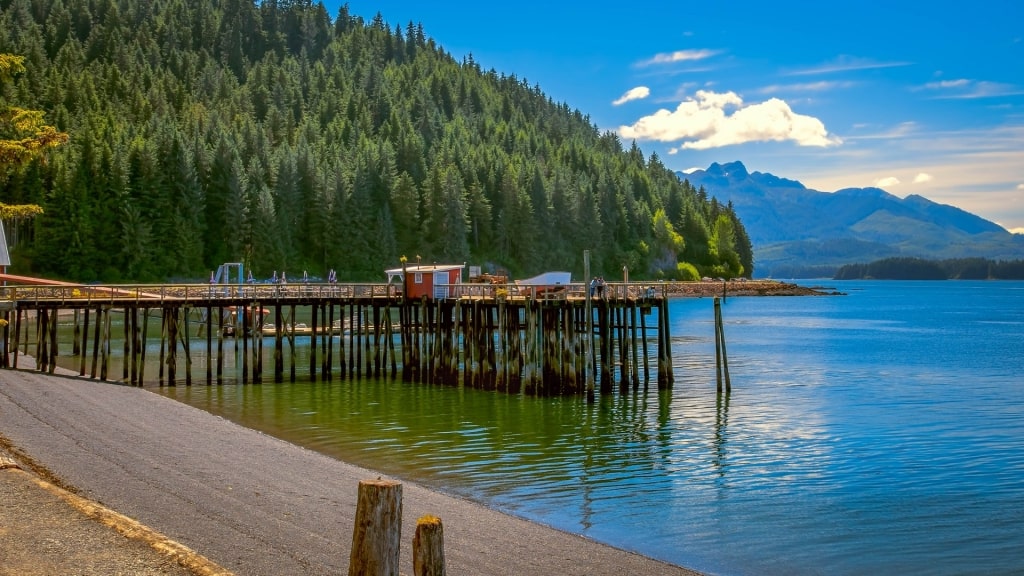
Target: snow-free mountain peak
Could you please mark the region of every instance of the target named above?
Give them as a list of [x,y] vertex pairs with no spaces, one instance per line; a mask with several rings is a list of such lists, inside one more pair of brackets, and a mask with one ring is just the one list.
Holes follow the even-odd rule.
[[1019,259],[1024,257],[1024,237],[1012,235],[999,225],[956,207],[937,203],[916,194],[902,199],[880,188],[846,188],[833,192],[824,192],[806,188],[802,183],[766,173],[748,171],[742,162],[712,163],[708,169],[676,174],[724,204],[731,202],[754,247],[755,276],[796,277],[805,275],[799,270],[812,271],[813,276],[831,275],[830,271],[844,264],[864,263],[883,258],[902,256],[936,259],[979,257],[993,259]]

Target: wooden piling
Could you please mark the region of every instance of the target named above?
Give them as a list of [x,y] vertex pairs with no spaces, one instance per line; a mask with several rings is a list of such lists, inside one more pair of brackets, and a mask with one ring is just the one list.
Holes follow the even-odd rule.
[[630,305],[630,326],[629,331],[630,343],[629,347],[633,352],[633,358],[630,364],[630,376],[633,380],[633,393],[640,389],[640,362],[637,341],[637,306]]
[[628,349],[628,340],[627,336],[628,332],[626,311],[624,307],[616,306],[617,331],[618,351],[618,364],[620,368],[619,379],[620,394],[628,392],[630,384],[630,365]]
[[14,342],[13,345],[13,356],[12,367],[16,370],[18,366],[17,363],[18,357],[20,332],[23,314],[21,309],[18,309],[15,314]]
[[131,372],[134,340],[132,331],[131,314],[133,307],[125,307],[123,310],[123,340],[122,381],[127,382],[134,386],[134,380],[135,374]]
[[122,381],[129,381],[129,369],[130,365],[129,360],[131,352],[131,343],[129,313],[129,308],[125,306],[123,313],[123,356],[124,360],[122,363]]
[[144,349],[145,339],[139,328],[138,307],[132,307],[131,312],[132,336],[132,347],[131,368],[132,384],[142,386],[143,382],[141,378],[139,357]]
[[716,349],[716,386],[718,394],[722,392],[723,377],[724,379],[726,393],[731,392],[731,382],[729,376],[724,330],[720,300],[716,297],[714,300],[714,314]]
[[325,350],[323,376],[325,380],[331,381],[333,369],[332,365],[333,359],[333,341],[335,329],[334,326],[334,303],[329,301],[326,305],[326,312],[327,316],[326,320],[325,329],[323,333],[322,343]]
[[48,331],[49,333],[49,310],[41,309],[37,316],[37,327],[36,350],[35,355],[37,359],[37,370],[43,372],[47,370],[48,366],[49,352],[48,348],[49,342]]
[[[382,340],[381,342],[382,332],[380,310],[377,306],[373,306],[373,341],[372,343],[373,351],[372,374],[374,378],[379,377],[381,368],[381,354]],[[368,362],[368,374],[370,370],[370,366]]]
[[397,360],[394,345],[394,334],[392,317],[392,311],[389,300],[385,310],[386,326],[386,340],[390,356],[390,369],[391,377],[394,378],[397,372]]
[[36,329],[35,349],[34,354],[36,361],[36,370],[40,371],[45,370],[43,349],[45,340],[43,337],[44,328],[42,327],[45,323],[43,321],[47,313],[43,308],[37,311],[35,319]]
[[255,302],[253,307],[252,334],[255,359],[255,363],[253,382],[258,384],[263,382],[264,339],[262,331],[265,322],[263,316],[263,310],[261,302]]
[[[2,315],[3,323],[2,335],[3,347],[0,351],[1,358],[0,359],[0,367],[5,368],[10,368],[10,347],[11,325],[10,321],[11,317],[10,310],[5,310]],[[77,314],[76,316],[76,330],[77,328]]]
[[663,297],[658,307],[659,340],[658,363],[658,390],[664,390],[671,389],[673,384],[673,378],[671,364],[671,357],[670,353],[671,341],[668,312],[668,299]]
[[284,367],[283,339],[282,330],[282,306],[280,302],[275,302],[274,307],[274,352],[273,356],[274,362],[274,374],[273,379],[275,383],[283,383]]
[[445,566],[443,536],[443,526],[440,518],[430,515],[425,515],[418,519],[413,542],[413,563],[415,576],[445,576]]
[[[161,308],[161,324],[160,343],[158,367],[158,375],[160,386],[164,385],[164,376],[166,363],[165,358],[165,351],[166,339],[168,331],[168,309],[166,306]],[[101,318],[97,313],[97,323]],[[94,355],[96,349],[94,345]],[[94,368],[95,366],[95,357],[94,359]]]
[[92,368],[89,372],[89,378],[96,378],[96,370],[99,359],[99,331],[103,322],[103,305],[96,306],[96,325],[93,329],[92,340]]
[[[288,333],[290,364],[290,382],[296,382],[296,364],[295,341],[295,327],[296,307],[294,304],[290,306],[290,317]],[[278,324],[282,323],[279,320]]]
[[168,327],[167,341],[168,343],[168,355],[167,359],[168,381],[168,386],[176,386],[177,352],[178,328],[178,311],[176,307],[170,307],[164,310]]
[[[79,342],[81,328],[79,322],[80,310],[75,309],[73,313],[73,323],[72,346],[72,356],[77,356],[81,353],[80,346],[80,340]],[[4,317],[6,320],[6,311]]]
[[183,326],[181,332],[183,339],[183,351],[185,355],[186,385],[191,387],[192,383],[192,366],[189,323],[190,307],[186,306],[181,308],[181,315]]
[[311,307],[312,313],[317,319],[317,329],[313,330],[312,333],[316,341],[316,345],[318,349],[318,361],[316,369],[320,380],[326,381],[327,361],[327,341],[324,336],[328,334],[331,328],[327,318],[327,307],[322,303],[314,303]]
[[402,486],[399,481],[375,479],[359,481],[357,497],[357,506],[350,557],[349,576],[380,575],[395,576],[399,575],[402,503]]
[[89,323],[90,311],[88,307],[83,310],[83,326],[81,332],[81,344],[79,348],[79,363],[80,365],[79,376],[85,376],[86,370],[87,346],[88,341]]
[[650,310],[649,306],[641,309],[639,321],[640,321],[640,328],[642,347],[642,352],[644,376],[643,375],[644,391],[647,392],[650,374],[649,367],[649,355],[647,333],[646,318]]
[[311,327],[309,345],[309,380],[314,383],[317,379],[317,342],[318,314],[317,307],[312,305],[311,312]]
[[251,337],[250,332],[251,327],[250,318],[250,309],[248,303],[237,308],[239,317],[241,315],[241,331],[236,333],[236,341],[240,340],[242,345],[242,384],[249,384],[249,341]]
[[213,319],[213,307],[208,305],[206,308],[206,346],[207,350],[206,359],[206,384],[211,386],[213,377],[213,332],[214,328]]
[[[348,318],[349,318],[348,340],[349,344],[347,366],[349,379],[354,376],[356,369],[356,349],[358,346],[358,341],[357,336],[359,329],[355,303],[350,301]],[[404,360],[405,369],[408,370],[410,365],[409,360],[410,356],[406,356]],[[407,351],[410,346],[406,345],[405,347]]]
[[217,341],[216,364],[216,380],[217,384],[223,384],[223,345],[225,328],[224,323],[224,306],[218,306],[217,311],[218,322]]
[[54,374],[58,363],[56,361],[59,354],[58,349],[58,330],[59,310],[55,309],[50,319],[50,331],[49,329],[50,345],[49,349],[50,355],[48,361],[48,374]]
[[[24,325],[24,336],[22,340],[24,348],[23,347],[23,352],[26,356],[28,353],[28,348],[30,343],[29,336],[29,331],[31,322],[29,322],[27,316]],[[37,310],[36,316],[38,316],[38,312]]]
[[143,309],[142,341],[139,347],[140,349],[139,362],[139,373],[138,377],[140,386],[142,386],[144,382],[146,347],[146,340],[148,336],[149,307]]
[[363,342],[363,334],[365,330],[364,310],[362,304],[356,304],[355,309],[355,314],[352,333],[352,343],[355,350],[354,366],[357,378],[362,376],[363,358],[364,345]]
[[364,305],[360,307],[363,321],[363,329],[361,330],[362,340],[362,349],[364,353],[365,369],[366,376],[369,377],[373,375],[373,357],[372,344],[377,330],[373,324],[373,318],[369,306]]
[[339,374],[342,379],[347,377],[346,369],[347,369],[346,355],[345,357],[346,322],[345,307],[343,303],[339,307],[339,348],[338,352],[339,370]]
[[600,393],[604,395],[612,392],[613,378],[612,370],[613,364],[613,329],[611,319],[611,312],[609,308],[608,301],[602,298],[598,303],[598,333],[600,352]]

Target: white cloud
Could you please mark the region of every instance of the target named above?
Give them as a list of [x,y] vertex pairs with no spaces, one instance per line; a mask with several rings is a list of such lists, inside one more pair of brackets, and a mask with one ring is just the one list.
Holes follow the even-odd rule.
[[1018,190],[1024,190],[1024,183],[1020,184],[1018,184],[1016,188]]
[[933,176],[930,174],[922,172],[923,173],[918,173],[915,177],[913,181],[914,184],[929,182],[933,180]]
[[967,86],[971,84],[971,81],[967,79],[958,79],[954,80],[946,80],[935,82],[925,84],[925,88],[932,89],[940,89],[959,88]]
[[639,86],[629,90],[619,98],[611,103],[615,106],[618,106],[627,102],[634,100],[644,99],[650,95],[650,89],[645,86]]
[[789,75],[811,75],[859,70],[875,69],[907,66],[911,64],[910,62],[901,61],[885,62],[877,62],[869,59],[846,56],[840,56],[835,61],[810,68],[790,72]]
[[[795,113],[784,100],[775,98],[759,103],[744,106],[742,99],[733,92],[719,93],[701,90],[695,96],[680,103],[674,112],[663,108],[651,115],[640,118],[633,125],[619,127],[619,135],[624,138],[665,142],[683,141],[680,148],[701,150],[751,142],[774,141],[792,141],[801,146],[825,147],[840,144],[839,138],[829,134],[820,119]],[[732,110],[732,114],[727,114],[727,109]]]
[[638,63],[640,67],[653,65],[668,64],[679,62],[699,61],[719,54],[720,50],[702,49],[695,50],[681,50],[669,53],[660,53],[645,61]]
[[943,99],[978,99],[998,97],[1013,96],[1024,94],[1024,90],[1016,86],[1004,83],[966,79],[956,79],[926,83],[922,88],[936,93],[936,98]]
[[874,182],[874,186],[878,188],[884,188],[898,185],[902,182],[896,177],[887,177],[878,180]]
[[1009,229],[1009,233],[1010,232],[1014,234],[1024,234],[1024,227],[1020,228],[1017,228]]
[[816,82],[788,84],[779,84],[766,86],[758,90],[758,93],[765,94],[776,94],[782,92],[820,92],[852,87],[856,84],[851,82],[821,81]]
[[905,139],[919,133],[919,128],[916,122],[908,121],[891,126],[879,129],[869,132],[863,132],[872,129],[871,125],[863,124],[854,125],[853,127],[862,132],[848,134],[845,138],[847,141],[864,140],[881,140],[890,141]]

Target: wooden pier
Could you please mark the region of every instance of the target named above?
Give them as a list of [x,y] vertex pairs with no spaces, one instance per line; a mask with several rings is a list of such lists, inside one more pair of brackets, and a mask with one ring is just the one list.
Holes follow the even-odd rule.
[[[600,297],[590,295],[584,284],[570,284],[555,292],[495,284],[453,284],[445,298],[405,299],[394,284],[315,284],[91,285],[29,285],[0,287],[0,308],[4,322],[0,367],[17,369],[19,354],[32,354],[38,370],[54,372],[59,354],[74,356],[80,377],[119,379],[109,373],[113,346],[124,347],[120,381],[140,386],[145,382],[166,385],[233,382],[250,383],[296,381],[296,344],[308,344],[308,380],[401,377],[404,381],[443,384],[542,396],[592,394],[595,386],[602,392],[636,390],[654,380],[661,390],[673,386],[667,295],[644,285],[608,283]],[[157,374],[146,373],[147,354],[159,354]],[[204,362],[193,362],[192,353],[205,351]],[[225,361],[232,363],[234,373],[226,374]],[[286,345],[291,364],[285,367]]]

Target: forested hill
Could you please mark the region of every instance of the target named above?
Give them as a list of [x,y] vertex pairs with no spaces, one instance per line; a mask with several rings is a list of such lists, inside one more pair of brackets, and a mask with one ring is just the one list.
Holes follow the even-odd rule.
[[259,277],[281,270],[322,275],[334,268],[343,279],[378,279],[404,255],[412,261],[466,263],[505,268],[517,275],[562,268],[582,273],[583,250],[590,249],[594,274],[618,275],[626,264],[634,277],[675,277],[688,274],[727,276],[752,274],[752,251],[745,231],[731,207],[719,205],[680,180],[657,159],[597,129],[584,113],[556,103],[513,71],[488,70],[470,58],[458,62],[416,24],[392,25],[379,16],[368,23],[343,9],[332,17],[321,4],[291,0],[0,0],[0,52],[25,56],[25,73],[0,88],[0,104],[37,109],[71,139],[43,161],[0,183],[0,203],[41,205],[45,211],[13,251],[15,269],[80,281],[140,281],[205,277],[222,262],[244,261]]

